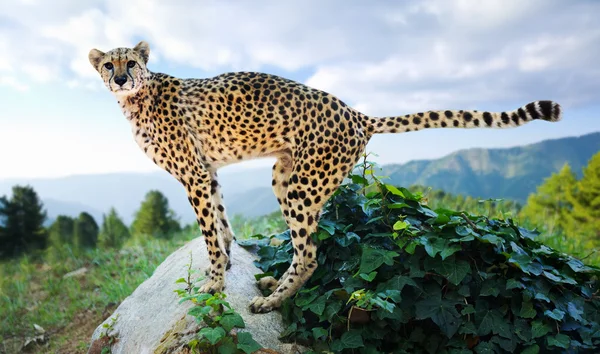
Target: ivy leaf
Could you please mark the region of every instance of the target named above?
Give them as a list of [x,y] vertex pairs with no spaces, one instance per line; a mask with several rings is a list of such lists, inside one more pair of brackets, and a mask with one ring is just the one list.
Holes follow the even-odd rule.
[[475,348],[475,352],[479,354],[495,354],[494,347],[495,346],[491,343],[487,342],[480,342]]
[[382,264],[393,265],[393,258],[399,255],[398,253],[393,251],[388,251],[368,246],[364,246],[360,264],[359,273],[363,273],[368,274],[374,270],[380,267]]
[[406,228],[410,225],[404,221],[398,221],[393,225],[393,229],[396,231],[407,229]]
[[387,190],[391,192],[393,194],[399,196],[403,198],[405,197],[403,193],[397,188],[391,185],[386,184],[385,186]]
[[237,332],[237,347],[245,353],[250,354],[262,348],[262,346],[253,339],[251,334],[247,332]]
[[316,328],[312,328],[313,337],[316,339],[320,339],[328,336],[328,331],[322,327],[314,327]]
[[441,300],[441,292],[430,297],[415,304],[415,313],[417,319],[422,319],[431,318],[432,321],[437,324],[441,331],[450,339],[457,331],[462,321],[453,303],[447,300]]
[[227,337],[219,344],[218,349],[218,353],[221,354],[236,354],[237,352],[237,347],[235,343],[233,341],[231,337]]
[[499,295],[500,291],[500,283],[501,282],[496,279],[492,278],[493,279],[488,279],[483,282],[482,287],[480,292],[480,296],[491,296],[496,297]]
[[448,247],[448,241],[444,239],[436,237],[429,234],[423,236],[419,239],[421,243],[424,247],[428,255],[433,258],[438,253]]
[[309,310],[318,315],[322,315],[326,307],[327,297],[324,295],[319,297],[316,301],[312,302],[308,307]]
[[469,263],[463,260],[456,260],[453,255],[442,262],[434,268],[437,272],[447,278],[452,284],[457,285],[462,281],[469,272],[470,268]]
[[546,316],[558,321],[560,321],[564,318],[565,312],[558,309],[555,309],[551,311],[550,310],[546,310],[544,313]]
[[579,322],[583,322],[584,321],[582,317],[580,316],[583,314],[583,310],[577,307],[577,305],[570,301],[567,305],[567,310],[570,316],[574,319]]
[[536,320],[531,323],[531,325],[532,339],[544,336],[551,331],[551,327],[550,327],[546,324],[538,320]]
[[351,330],[346,332],[342,335],[340,339],[334,340],[331,345],[331,350],[337,352],[341,352],[345,349],[350,349],[359,348],[363,346],[363,342],[360,330]]
[[559,347],[564,349],[568,349],[570,346],[571,341],[569,337],[569,336],[566,335],[561,333],[554,336],[549,336],[547,337],[547,341],[549,346],[554,346]]
[[498,334],[503,337],[507,338],[511,338],[510,327],[506,320],[503,316],[496,308],[492,310],[486,310],[482,311],[477,314],[481,319],[480,324],[478,330],[478,335],[483,336],[489,334],[489,333]]
[[235,312],[233,312],[229,313],[223,314],[219,322],[221,325],[225,330],[227,332],[231,331],[234,327],[237,328],[245,328],[245,324],[243,319],[239,314]]
[[374,271],[368,274],[361,273],[359,276],[363,279],[368,282],[370,282],[374,280],[378,272]]
[[536,344],[529,346],[524,349],[521,353],[522,354],[538,354],[540,349],[538,345]]
[[211,327],[205,327],[207,328],[203,328],[199,331],[199,335],[203,338],[207,339],[211,345],[214,345],[222,339],[226,334],[225,330],[221,327],[209,328]]
[[456,244],[452,244],[444,248],[440,253],[442,260],[444,260],[455,253],[462,250],[462,248],[460,245]]
[[529,301],[527,301],[522,303],[522,305],[521,309],[519,313],[519,316],[523,318],[535,318],[537,313],[535,309],[533,308],[533,304]]

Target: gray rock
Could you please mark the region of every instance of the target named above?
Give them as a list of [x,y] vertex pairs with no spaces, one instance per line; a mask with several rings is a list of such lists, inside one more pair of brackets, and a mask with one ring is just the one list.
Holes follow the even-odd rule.
[[[192,267],[201,271],[193,274],[197,277],[202,274],[209,264],[206,246],[203,238],[196,238],[169,256],[155,271],[152,276],[141,284],[129,297],[124,300],[110,317],[94,331],[88,354],[101,353],[103,347],[110,346],[113,354],[124,353],[128,354],[139,353],[187,353],[183,346],[189,342],[200,328],[193,318],[186,314],[191,307],[190,301],[179,304],[179,296],[173,291],[184,284],[174,284],[177,279],[186,276],[191,251],[193,260]],[[233,242],[232,247],[232,267],[227,271],[225,288],[226,300],[244,319],[246,326],[243,330],[251,333],[256,341],[265,347],[281,353],[298,353],[302,348],[282,343],[278,339],[279,335],[284,329],[280,313],[276,311],[265,314],[252,314],[249,310],[248,305],[252,298],[260,295],[253,275],[262,272],[252,264],[255,256]],[[117,317],[109,331],[103,327],[104,323],[111,325],[111,319]],[[109,336],[100,336],[105,332]]]

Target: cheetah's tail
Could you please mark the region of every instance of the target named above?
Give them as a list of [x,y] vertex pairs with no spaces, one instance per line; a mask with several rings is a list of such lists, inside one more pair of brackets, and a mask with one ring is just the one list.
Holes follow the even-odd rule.
[[516,127],[524,124],[530,121],[538,119],[554,122],[561,120],[562,116],[562,111],[561,107],[557,102],[547,101],[534,101],[513,111],[501,112],[494,112],[471,110],[462,110],[456,111],[452,110],[423,112],[394,117],[372,118],[368,118],[370,124],[369,131],[372,133],[396,133],[413,131],[430,128],[503,128]]

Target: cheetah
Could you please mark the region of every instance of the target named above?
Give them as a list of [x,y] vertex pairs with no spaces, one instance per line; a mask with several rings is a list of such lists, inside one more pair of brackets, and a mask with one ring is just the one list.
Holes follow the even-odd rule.
[[243,160],[265,157],[276,157],[272,172],[272,188],[291,234],[294,251],[293,260],[289,268],[278,281],[270,277],[260,279],[258,286],[273,290],[269,296],[252,298],[249,306],[252,313],[265,313],[280,307],[283,300],[295,294],[317,268],[317,246],[310,237],[317,229],[322,207],[354,167],[372,136],[381,133],[401,133],[430,128],[502,128],[517,127],[534,120],[559,121],[562,115],[561,106],[553,101],[533,101],[513,111],[497,112],[469,110],[438,110],[388,117],[370,117],[349,106],[334,95],[279,76],[257,72],[231,72],[208,78],[180,78],[152,71],[147,66],[151,49],[146,41],[141,41],[134,48],[118,47],[105,53],[93,48],[88,55],[91,65],[97,70],[109,91],[113,93],[131,127],[136,143],[155,164],[169,173],[184,187],[207,246],[210,262],[207,279],[199,291],[213,293],[223,291],[225,273],[229,266],[230,246],[234,237],[226,214],[217,174],[218,168]]

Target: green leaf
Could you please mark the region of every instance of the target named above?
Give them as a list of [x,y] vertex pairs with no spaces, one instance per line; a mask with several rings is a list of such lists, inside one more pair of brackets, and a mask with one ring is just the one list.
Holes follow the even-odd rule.
[[313,302],[308,306],[308,309],[319,316],[322,315],[326,307],[327,297],[323,295]]
[[184,278],[180,278],[176,280],[175,283],[187,283],[187,280]]
[[551,332],[551,328],[546,324],[538,320],[534,320],[533,322],[532,320],[531,327],[532,339],[544,336],[548,333]]
[[493,278],[485,280],[482,284],[482,288],[481,289],[480,296],[491,296],[496,297],[499,295],[500,291],[500,286],[501,282],[494,278]]
[[316,328],[312,328],[313,337],[316,339],[320,339],[328,336],[328,331],[325,329],[321,327],[314,327]]
[[405,197],[403,193],[397,188],[391,185],[386,184],[385,186],[387,190],[391,192],[393,194],[404,198]]
[[507,321],[502,314],[496,309],[492,310],[485,310],[476,314],[481,320],[478,330],[478,335],[483,336],[489,334],[489,333],[498,334],[503,337],[507,338],[511,338],[510,326]]
[[533,308],[533,304],[529,301],[527,301],[522,303],[522,305],[521,309],[519,313],[519,316],[523,318],[535,318],[537,313],[535,309]]
[[562,334],[557,334],[554,336],[549,336],[547,337],[547,341],[549,346],[554,346],[562,348],[567,349],[570,347],[571,341],[568,335]]
[[544,313],[546,316],[558,321],[560,321],[564,318],[565,312],[558,309],[555,309],[551,311],[550,310],[546,310]]
[[431,318],[432,321],[437,324],[441,331],[450,339],[457,331],[461,323],[460,316],[457,311],[455,305],[451,301],[441,299],[441,293],[431,295],[429,298],[420,301],[415,304],[415,313],[417,319],[422,319]]
[[250,354],[262,348],[262,346],[253,339],[251,334],[247,332],[238,332],[237,335],[237,347],[245,353]]
[[231,313],[227,313],[222,315],[220,320],[219,322],[226,332],[230,331],[234,328],[245,328],[245,324],[243,318],[237,313],[233,312]]
[[222,339],[226,334],[225,330],[221,327],[209,328],[211,327],[205,327],[207,328],[202,328],[199,332],[199,334],[201,338],[205,338],[212,345],[214,345]]
[[540,349],[538,345],[537,344],[533,344],[533,345],[527,347],[520,353],[523,354],[538,354]]
[[236,354],[238,350],[236,345],[230,337],[227,337],[219,344],[218,349],[218,353],[221,354]]
[[404,221],[398,221],[393,225],[393,229],[397,231],[406,229],[409,225],[409,224]]
[[499,237],[492,234],[487,234],[483,236],[480,239],[488,242],[497,246],[503,244],[503,239]]
[[444,260],[455,253],[462,250],[462,248],[460,245],[456,244],[452,244],[444,248],[440,253],[441,259]]
[[359,273],[363,273],[368,274],[380,267],[382,264],[393,265],[393,258],[399,255],[393,251],[388,251],[364,245],[359,269]]
[[494,347],[495,346],[491,343],[487,342],[480,342],[475,348],[475,352],[479,354],[495,354]]
[[567,310],[570,316],[577,321],[582,322],[585,320],[580,316],[584,313],[583,310],[578,307],[575,303],[571,302],[570,301],[567,305]]
[[360,330],[351,330],[346,332],[341,336],[340,340],[342,347],[342,349],[350,349],[359,348],[363,346],[364,346],[362,337],[361,332]]
[[515,289],[520,288],[521,289],[526,287],[519,281],[511,278],[512,279],[508,279],[506,283],[506,290]]
[[437,272],[447,278],[452,284],[457,285],[462,281],[469,272],[470,268],[469,263],[463,260],[456,260],[453,255],[442,262],[434,268]]
[[378,272],[374,271],[368,274],[361,273],[359,276],[363,279],[368,282],[370,282],[374,280]]
[[449,245],[447,240],[429,235],[424,235],[419,239],[421,243],[424,247],[428,255],[433,258],[438,253],[445,249]]

